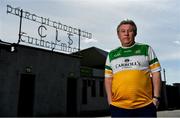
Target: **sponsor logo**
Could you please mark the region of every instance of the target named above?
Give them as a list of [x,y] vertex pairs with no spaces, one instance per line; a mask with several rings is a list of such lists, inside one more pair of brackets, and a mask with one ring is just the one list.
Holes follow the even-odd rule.
[[121,63],[115,65],[116,70],[118,68],[132,68],[134,66],[141,66],[141,63],[138,61],[133,61],[129,59],[123,59],[125,60]]

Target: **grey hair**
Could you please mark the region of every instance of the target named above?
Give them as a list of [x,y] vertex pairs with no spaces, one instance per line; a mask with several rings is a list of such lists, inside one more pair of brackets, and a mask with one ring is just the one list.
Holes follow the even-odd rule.
[[127,20],[122,20],[118,26],[117,27],[117,33],[119,33],[119,27],[124,24],[129,24],[133,26],[134,28],[133,27],[133,32],[134,32],[136,37],[137,33],[137,27],[134,21],[133,20],[125,19]]

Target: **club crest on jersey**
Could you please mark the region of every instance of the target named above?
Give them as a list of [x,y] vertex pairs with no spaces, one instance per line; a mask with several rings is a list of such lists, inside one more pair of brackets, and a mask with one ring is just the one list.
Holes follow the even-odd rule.
[[135,52],[136,54],[140,54],[141,52],[141,50],[136,50]]
[[125,59],[124,62],[129,62],[130,60],[129,59]]

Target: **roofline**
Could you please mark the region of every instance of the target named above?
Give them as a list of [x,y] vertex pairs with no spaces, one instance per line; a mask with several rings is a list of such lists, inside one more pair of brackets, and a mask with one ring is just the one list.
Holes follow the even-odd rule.
[[55,54],[59,54],[73,57],[79,58],[79,56],[77,55],[72,55],[71,53],[69,54],[64,53],[56,51],[54,51],[46,49],[35,47],[21,44],[13,43],[11,43],[0,40],[0,45],[11,46],[16,46],[14,47],[18,46],[27,48],[31,48],[37,50],[46,51],[47,52],[51,52]]

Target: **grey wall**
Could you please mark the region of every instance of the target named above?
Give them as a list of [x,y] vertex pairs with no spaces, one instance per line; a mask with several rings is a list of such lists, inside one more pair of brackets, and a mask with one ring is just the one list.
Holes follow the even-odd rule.
[[21,75],[27,73],[26,67],[31,69],[29,73],[35,75],[35,86],[34,97],[33,116],[44,116],[52,114],[66,114],[66,91],[67,79],[69,76],[73,76],[78,79],[80,74],[79,73],[79,67],[80,65],[79,58],[66,55],[66,54],[55,53],[50,51],[21,46],[17,46],[15,52],[8,51],[1,48],[0,53],[0,110],[0,116],[17,116],[18,100],[19,94],[19,90]]

